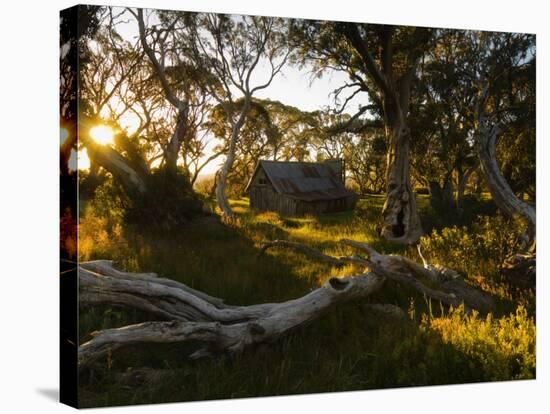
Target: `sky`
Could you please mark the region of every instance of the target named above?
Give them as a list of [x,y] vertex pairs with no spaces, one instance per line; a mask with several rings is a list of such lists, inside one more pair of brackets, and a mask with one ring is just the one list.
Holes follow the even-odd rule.
[[[306,111],[312,111],[335,105],[331,93],[350,79],[345,73],[327,70],[322,78],[312,79],[309,67],[299,68],[287,64],[267,88],[256,92],[254,97],[279,101]],[[138,40],[138,29],[136,20],[130,13],[124,12],[116,29],[123,38],[133,43]],[[251,81],[252,86],[260,84],[269,76],[270,68],[265,60],[260,62],[253,75]],[[367,94],[358,94],[348,105],[345,112],[353,114],[357,111],[358,107],[367,103]],[[201,172],[202,176],[212,174],[220,168],[223,158],[221,157],[206,166]],[[79,167],[83,168],[90,164],[85,153],[79,156]],[[146,25],[156,24],[156,17],[145,11]],[[204,158],[208,157],[217,142],[214,138],[207,148]],[[132,120],[128,118],[127,125],[121,125],[132,130]],[[114,8],[114,14],[123,10],[119,8]],[[342,94],[343,99],[347,95]]]

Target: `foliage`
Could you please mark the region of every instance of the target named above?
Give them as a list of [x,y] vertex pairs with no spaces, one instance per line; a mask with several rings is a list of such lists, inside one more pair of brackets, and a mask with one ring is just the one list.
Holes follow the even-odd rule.
[[430,235],[421,238],[420,243],[423,252],[430,262],[442,264],[466,275],[484,274],[498,279],[498,269],[506,257],[517,250],[520,230],[516,224],[500,215],[492,217],[482,216],[468,227],[464,226],[458,226],[446,227],[440,230],[434,229]]
[[[375,303],[391,302],[410,312],[411,317],[400,321],[370,313],[359,303],[338,307],[296,334],[233,359],[224,357],[192,362],[183,357],[192,351],[189,347],[176,345],[139,345],[113,355],[89,370],[81,373],[83,405],[105,405],[275,395],[486,381],[491,379],[530,378],[534,377],[534,320],[523,313],[513,317],[496,313],[489,321],[443,310],[439,315],[423,297],[407,289],[390,284],[370,299]],[[108,221],[116,221],[113,217],[97,218],[89,208],[81,216],[80,231],[81,259],[112,258],[122,267],[132,271],[154,271],[226,300],[230,304],[248,304],[288,300],[300,296],[317,287],[331,276],[355,274],[358,269],[353,266],[336,269],[288,250],[275,250],[258,257],[259,246],[265,240],[280,238],[302,242],[334,255],[350,254],[347,248],[339,245],[338,240],[345,237],[370,243],[381,252],[404,254],[403,247],[380,241],[376,233],[375,223],[384,202],[383,196],[370,196],[360,201],[355,211],[318,216],[287,217],[271,212],[255,214],[248,209],[248,199],[232,200],[232,207],[240,220],[232,227],[224,226],[214,217],[206,217],[188,225],[186,231],[167,235],[147,232],[134,227],[106,225]],[[81,341],[85,341],[91,331],[146,320],[146,316],[115,308],[80,309]],[[448,251],[462,244],[463,234],[458,242],[430,244],[430,259],[453,257]],[[120,378],[146,366],[159,378],[127,385]],[[467,260],[479,269],[484,282],[491,279],[481,255],[473,255]],[[485,254],[501,254],[505,241],[490,241]],[[489,223],[476,225],[481,233],[490,231]],[[507,222],[492,220],[502,229]],[[419,205],[427,205],[430,201],[421,197]],[[484,334],[476,341],[474,335],[478,330]],[[443,336],[461,331],[463,336]],[[495,231],[484,239],[498,237]],[[467,243],[470,255],[476,250]]]
[[81,203],[81,207],[86,206],[91,208],[90,213],[100,218],[109,218],[105,225],[124,224],[141,227],[144,231],[164,231],[169,232],[180,231],[182,227],[192,219],[204,214],[202,200],[192,190],[187,176],[181,170],[174,176],[168,174],[163,169],[152,171],[148,179],[147,183],[150,190],[144,193],[133,193],[128,196],[128,192],[123,190],[112,177],[106,177],[101,185],[97,187],[89,204]]
[[[270,395],[528,378],[535,377],[535,331],[533,291],[513,290],[498,270],[504,259],[517,250],[523,225],[495,214],[496,208],[484,191],[475,154],[476,123],[475,102],[486,76],[491,82],[486,108],[492,119],[503,126],[496,154],[504,176],[518,196],[535,201],[535,36],[499,33],[163,11],[141,10],[81,6],[81,39],[62,21],[62,44],[72,44],[62,52],[62,85],[76,82],[71,64],[81,51],[80,138],[91,157],[90,173],[80,175],[80,214],[62,207],[62,244],[73,254],[76,248],[74,221],[79,216],[78,259],[110,258],[129,271],[154,271],[236,304],[282,301],[301,296],[333,276],[357,274],[354,264],[337,269],[290,251],[274,250],[259,256],[259,247],[264,240],[285,239],[304,243],[333,255],[351,254],[350,249],[337,243],[342,237],[367,242],[381,252],[405,254],[418,261],[416,249],[379,240],[376,225],[385,202],[386,168],[397,153],[392,136],[406,136],[414,184],[426,195],[416,196],[424,229],[432,232],[419,241],[427,261],[458,270],[468,282],[500,299],[495,313],[484,316],[439,308],[412,290],[389,282],[369,300],[378,303],[390,302],[409,311],[410,318],[390,321],[369,312],[362,302],[336,308],[297,334],[237,357],[191,362],[184,357],[191,349],[177,344],[130,347],[81,372],[82,406]],[[253,213],[246,198],[239,198],[259,159],[312,161],[343,156],[350,181],[363,196],[354,211],[318,216],[286,217],[274,212]],[[340,70],[350,78],[333,92],[333,102],[317,103],[322,109],[308,112],[274,100],[251,98],[254,92],[268,87],[274,76],[285,69],[287,53],[293,53],[291,63],[319,78]],[[225,226],[215,214],[204,213],[204,205],[213,206],[212,180],[201,180],[198,174],[205,165],[230,153],[232,142],[236,158],[228,173],[228,191],[237,198],[230,203],[238,218]],[[91,331],[143,321],[148,317],[127,310],[101,306],[80,310],[80,341],[85,341]],[[90,126],[102,122],[116,131],[113,144],[101,145],[85,140]],[[146,366],[161,378],[128,386],[120,377]],[[64,96],[60,107],[65,124],[76,117],[76,96]],[[139,39],[125,39],[116,28],[135,21],[142,22]],[[249,83],[262,77],[247,76],[266,63],[271,76],[254,88]],[[347,113],[356,94],[369,101],[352,115]],[[75,144],[68,140],[66,159]],[[133,117],[134,129],[123,122]]]
[[431,334],[438,334],[444,343],[452,344],[456,349],[472,358],[476,365],[480,366],[484,380],[492,381],[519,379],[529,379],[535,377],[536,358],[536,331],[534,319],[530,317],[524,307],[519,306],[516,311],[508,316],[497,319],[490,313],[484,319],[475,311],[468,315],[464,311],[463,307],[451,309],[449,313],[443,316],[434,318],[424,315],[420,328]]

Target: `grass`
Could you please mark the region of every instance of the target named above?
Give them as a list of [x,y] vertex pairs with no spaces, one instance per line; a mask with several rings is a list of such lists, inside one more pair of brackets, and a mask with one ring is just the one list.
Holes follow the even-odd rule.
[[[509,305],[488,320],[478,316],[465,320],[458,310],[450,312],[402,287],[389,285],[368,300],[395,304],[408,311],[409,317],[401,321],[382,318],[366,311],[361,301],[336,308],[300,331],[275,343],[254,349],[239,357],[223,357],[191,362],[186,357],[193,345],[143,345],[116,352],[95,365],[80,372],[81,406],[98,406],[262,396],[470,382],[534,377],[534,318],[526,313],[519,318],[507,311],[516,307]],[[405,254],[418,259],[414,250],[382,241],[376,236],[375,225],[384,201],[383,197],[372,196],[360,201],[354,212],[295,218],[268,212],[257,214],[249,210],[246,198],[231,201],[239,221],[233,226],[224,226],[214,218],[203,219],[174,235],[145,234],[122,225],[120,220],[97,216],[92,203],[83,209],[80,226],[80,259],[112,258],[120,266],[131,271],[153,271],[224,299],[231,304],[248,304],[288,300],[302,295],[322,284],[329,276],[354,274],[358,270],[351,266],[339,269],[315,262],[290,251],[274,249],[258,257],[260,244],[265,240],[284,239],[299,241],[318,248],[329,254],[346,254],[352,252],[336,243],[343,237],[371,243],[379,251]],[[80,311],[80,340],[85,341],[94,330],[140,322],[151,318],[139,312],[103,307]],[[420,196],[417,200],[423,223],[430,223],[429,198]],[[439,241],[431,243],[431,257],[453,247]],[[482,344],[495,343],[499,346],[481,346],[471,338],[482,332]],[[449,335],[457,327],[464,327],[469,335]],[[490,357],[496,361],[496,366],[483,363]],[[480,283],[488,283],[484,275],[476,275]],[[502,336],[502,329],[512,334]],[[507,375],[496,375],[499,369]]]

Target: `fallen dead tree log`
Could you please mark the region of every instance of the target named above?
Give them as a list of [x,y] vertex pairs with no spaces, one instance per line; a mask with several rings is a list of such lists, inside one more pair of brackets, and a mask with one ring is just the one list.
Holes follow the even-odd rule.
[[[439,301],[444,304],[456,307],[464,303],[466,310],[475,309],[486,313],[494,307],[491,298],[468,285],[456,271],[439,265],[430,265],[418,250],[423,262],[423,266],[405,257],[398,255],[389,255],[381,254],[367,244],[343,238],[340,243],[354,248],[368,254],[368,259],[358,256],[349,256],[335,257],[329,256],[313,248],[294,242],[281,241],[277,240],[263,244],[262,252],[273,247],[292,249],[304,254],[313,259],[337,265],[352,263],[361,264],[369,268],[375,273],[388,279],[408,286],[432,299]],[[422,282],[423,279],[438,288],[432,288]],[[335,260],[330,262],[331,257]]]
[[[358,276],[339,279],[333,278],[321,287],[300,298],[281,303],[259,305],[255,306],[227,308],[237,313],[242,311],[241,320],[232,323],[217,321],[206,321],[192,322],[184,320],[175,320],[167,322],[148,322],[116,329],[109,329],[93,333],[93,338],[79,347],[79,365],[86,365],[109,352],[124,346],[145,342],[158,343],[185,342],[192,341],[200,343],[200,348],[189,357],[196,358],[224,352],[237,353],[254,344],[273,341],[291,330],[304,325],[317,318],[334,305],[346,301],[368,296],[378,289],[385,279],[373,273],[366,273]],[[253,320],[250,315],[259,308],[262,309]]]
[[[336,266],[351,263],[362,267],[356,276],[329,279],[324,285],[299,298],[280,303],[269,303],[247,306],[234,306],[225,304],[222,299],[213,297],[176,281],[159,277],[152,273],[127,273],[114,268],[112,261],[104,260],[83,263],[79,264],[80,298],[81,306],[101,304],[135,308],[149,313],[162,320],[141,323],[120,328],[103,330],[92,334],[92,339],[79,347],[79,366],[85,366],[110,352],[125,346],[142,343],[175,343],[192,342],[199,347],[189,358],[196,358],[221,353],[235,354],[255,345],[274,341],[286,334],[318,318],[337,304],[368,297],[378,290],[388,280],[407,285],[429,297],[448,305],[457,306],[463,303],[468,307],[485,311],[491,308],[491,300],[466,284],[455,271],[439,266],[421,265],[402,256],[380,254],[367,244],[345,239],[340,242],[368,254],[368,259],[357,255],[352,256],[332,257],[310,247],[298,243],[278,240],[267,243],[262,247],[262,253],[272,248],[293,249],[314,259]],[[400,315],[394,305],[371,304],[367,309]],[[426,286],[422,279],[437,287]]]

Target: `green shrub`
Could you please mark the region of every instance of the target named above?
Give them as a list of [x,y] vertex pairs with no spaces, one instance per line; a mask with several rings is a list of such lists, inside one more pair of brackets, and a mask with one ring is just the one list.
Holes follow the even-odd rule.
[[437,263],[456,270],[465,275],[474,277],[478,275],[499,280],[499,266],[503,263],[504,259],[517,250],[518,246],[518,235],[521,231],[516,224],[499,215],[493,217],[485,216],[479,217],[469,228],[465,226],[446,227],[439,231],[434,229],[430,235],[422,237],[420,241],[422,251],[431,263]]
[[435,334],[445,343],[451,344],[459,351],[473,359],[476,364],[481,368],[484,379],[492,381],[496,380],[527,379],[535,377],[536,357],[536,330],[534,318],[530,317],[524,307],[519,306],[515,312],[506,317],[494,319],[491,313],[482,319],[476,311],[466,315],[463,306],[452,310],[445,316],[434,318],[424,315],[420,328],[429,334]]

